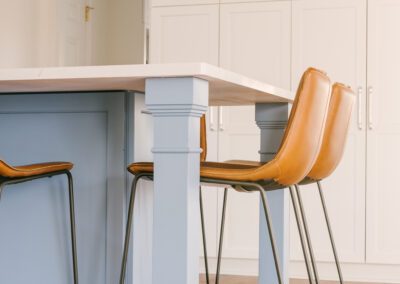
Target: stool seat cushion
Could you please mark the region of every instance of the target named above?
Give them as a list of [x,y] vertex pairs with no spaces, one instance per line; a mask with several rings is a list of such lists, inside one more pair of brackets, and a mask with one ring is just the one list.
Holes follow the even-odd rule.
[[38,175],[56,172],[66,170],[72,170],[73,164],[69,162],[52,162],[33,164],[18,166],[12,166],[1,160],[0,161],[0,176],[6,178],[15,178],[32,177]]
[[[273,162],[268,165],[264,165],[263,163],[243,161],[243,163],[235,162],[235,163],[205,162],[201,162],[200,172],[201,178],[207,178],[225,180],[244,181],[254,181],[269,180],[274,178],[278,174],[279,170]],[[140,162],[138,163],[134,163],[128,166],[128,171],[135,175],[143,173],[148,173],[152,174],[154,171],[154,165],[150,162]],[[260,169],[262,165],[263,174],[260,174]]]

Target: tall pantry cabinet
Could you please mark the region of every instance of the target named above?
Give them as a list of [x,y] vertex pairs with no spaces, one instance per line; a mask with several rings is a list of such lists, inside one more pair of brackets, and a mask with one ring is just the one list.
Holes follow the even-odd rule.
[[[332,176],[322,183],[325,191],[327,205],[331,218],[335,238],[339,252],[340,260],[348,262],[360,262],[364,261],[365,233],[365,174],[366,150],[365,135],[366,127],[365,123],[366,57],[366,1],[354,0],[307,0],[307,1],[293,1],[292,77],[293,83],[298,82],[303,71],[309,66],[315,66],[327,71],[332,81],[340,81],[350,85],[358,94],[357,102],[354,109],[345,153],[342,162]],[[317,259],[323,261],[333,261],[329,239],[323,217],[316,185],[302,186],[310,226],[310,230]],[[291,250],[291,260],[303,260],[303,256],[298,245],[297,235],[293,234]],[[295,224],[292,224],[292,232],[296,232]]]
[[[292,76],[293,82],[298,79],[303,69],[311,65],[327,70],[333,80],[345,82],[351,85],[357,96],[357,104],[354,110],[344,159],[333,176],[324,182],[327,198],[340,258],[345,262],[343,268],[348,280],[391,282],[400,282],[400,221],[398,217],[400,210],[397,201],[400,195],[395,183],[398,174],[396,161],[400,156],[399,143],[399,130],[400,115],[397,108],[400,97],[400,74],[397,70],[400,63],[400,1],[392,0],[295,0],[292,4]],[[318,197],[315,188],[303,191],[310,209],[308,213],[317,257],[320,262],[322,277],[335,278],[333,266],[328,264],[333,260],[329,250],[328,236],[324,233],[320,207],[316,206]],[[299,274],[304,269],[295,262],[301,259],[299,247],[292,245],[291,255],[294,265],[293,274]],[[296,238],[291,238],[293,244],[297,242]]]
[[[310,65],[327,71],[332,80],[348,83],[356,93],[357,99],[352,118],[347,145],[343,160],[335,173],[323,183],[339,256],[343,263],[343,273],[346,280],[385,282],[400,282],[400,217],[400,208],[397,204],[400,199],[400,186],[395,182],[399,171],[396,161],[400,159],[400,114],[397,110],[400,103],[400,7],[400,0],[286,0],[282,1],[216,0],[153,0],[151,12],[150,49],[150,63],[201,61],[211,63],[287,89],[295,90],[302,72]],[[257,275],[259,202],[257,195],[232,192],[229,196],[222,273]],[[254,106],[211,108],[208,113],[208,130],[209,160],[220,161],[231,159],[258,160],[259,131],[254,122]],[[329,242],[315,186],[307,186],[302,190],[321,279],[336,279]],[[207,215],[207,238],[212,265],[215,263],[222,198],[222,191],[215,188],[206,188],[204,193]],[[306,277],[295,223],[291,217],[291,277]]]
[[[268,2],[221,4],[220,9],[220,66],[228,69],[290,90],[290,12],[291,8],[289,0],[279,2]],[[247,263],[258,259],[258,248],[259,198],[258,194],[248,194],[231,191],[229,197],[227,211],[226,235],[224,248],[225,268],[226,273],[234,273],[230,267],[238,259],[248,259]],[[225,161],[231,159],[244,159],[259,160],[259,129],[255,122],[255,113],[254,106],[240,107],[221,107],[219,116],[222,121],[224,128],[219,133],[218,149],[219,161]],[[217,200],[222,201],[222,190]],[[219,202],[219,208],[223,205]]]
[[399,70],[400,62],[400,1],[392,0],[369,0],[368,5],[368,39],[367,78],[368,110],[366,138],[367,142],[367,204],[366,242],[367,246],[366,259],[367,263],[394,264],[400,264],[400,225],[398,200],[400,200],[400,189],[397,180],[399,176],[399,167],[397,163],[400,157],[400,116],[399,112],[400,100],[400,74]]

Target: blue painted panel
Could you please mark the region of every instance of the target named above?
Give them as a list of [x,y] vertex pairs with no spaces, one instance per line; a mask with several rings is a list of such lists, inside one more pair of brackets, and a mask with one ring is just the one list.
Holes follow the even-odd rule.
[[[119,258],[119,251],[112,252],[109,245],[107,220],[115,218],[108,214],[110,210],[107,198],[109,194],[117,195],[125,192],[125,104],[125,93],[99,93],[97,94],[61,94],[0,96],[0,157],[13,165],[59,160],[70,161],[76,164],[72,172],[75,180],[76,215],[77,219],[79,268],[81,283],[111,283],[116,274],[119,263],[109,271],[107,253],[115,264]],[[65,177],[57,177],[6,187],[0,203],[0,283],[24,284],[29,283],[68,284],[72,283],[72,274],[69,233],[68,203]],[[118,212],[123,212],[123,202],[119,208],[113,208]],[[118,169],[110,178],[110,169]],[[122,220],[115,220],[115,224],[122,224]]]

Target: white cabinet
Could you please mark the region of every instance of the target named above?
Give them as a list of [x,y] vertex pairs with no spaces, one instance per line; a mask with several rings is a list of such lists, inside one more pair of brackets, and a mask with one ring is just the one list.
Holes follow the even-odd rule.
[[[346,150],[344,158],[336,172],[330,178],[323,182],[340,259],[344,261],[344,271],[355,280],[363,281],[399,282],[400,246],[400,226],[398,201],[400,194],[395,182],[398,175],[397,161],[400,157],[400,119],[398,108],[400,101],[400,92],[398,67],[400,63],[400,0],[295,0],[293,4],[293,40],[292,45],[293,71],[293,80],[296,82],[304,68],[311,65],[327,70],[333,80],[348,83],[357,93],[357,103],[355,108]],[[332,260],[327,236],[318,204],[318,196],[316,190],[311,188],[304,193],[316,255],[322,269],[321,277],[334,276],[323,262]],[[297,238],[292,237],[291,260],[302,260]],[[293,233],[296,227],[292,224]]]
[[262,81],[284,88],[290,88],[290,75],[291,25],[291,1],[272,1],[274,2],[251,3],[229,4],[221,5],[220,51],[220,66],[232,70]]
[[[346,262],[363,262],[365,246],[365,119],[366,53],[366,1],[354,0],[301,0],[293,2],[293,40],[292,45],[293,57],[293,66],[292,70],[293,86],[297,83],[303,71],[310,65],[327,71],[332,81],[337,81],[349,84],[355,90],[360,90],[360,94],[354,111],[345,153],[342,161],[338,168],[332,176],[322,182],[325,191],[328,209],[331,217],[332,225],[340,259]],[[306,208],[313,244],[317,259],[323,261],[333,261],[328,235],[325,226],[316,185],[302,186],[302,194]],[[296,260],[303,260],[294,218],[291,218],[291,259]]]
[[214,65],[218,65],[219,29],[218,31],[219,21],[219,5],[200,5],[198,6],[157,7],[152,9],[152,15],[150,37],[150,62],[155,63],[184,62],[206,62]]
[[399,71],[400,61],[400,1],[392,0],[370,0],[368,8],[368,68],[367,77],[369,94],[368,99],[368,108],[367,155],[368,159],[367,168],[367,234],[367,251],[366,259],[368,263],[400,264],[400,217],[400,209],[399,205],[400,195],[399,185],[397,181],[399,174],[398,162],[400,158],[400,117],[399,113],[400,99],[400,75]]
[[[290,89],[290,63],[291,5],[290,1],[230,4],[221,5],[220,28],[220,63],[221,67],[285,88]],[[229,194],[226,221],[223,256],[227,258],[258,259],[259,196],[255,194],[248,194],[231,191]],[[218,148],[220,161],[235,159],[259,160],[259,152],[260,131],[255,122],[255,111],[254,106],[241,106],[239,107],[220,107],[220,113],[221,125]],[[222,191],[218,200],[222,201]]]

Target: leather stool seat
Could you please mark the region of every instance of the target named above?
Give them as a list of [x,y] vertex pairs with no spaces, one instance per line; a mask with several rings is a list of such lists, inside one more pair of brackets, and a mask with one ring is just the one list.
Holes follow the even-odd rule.
[[17,166],[12,166],[0,159],[0,197],[6,186],[21,183],[23,183],[38,179],[62,175],[66,175],[67,179],[67,186],[69,201],[70,235],[71,239],[72,259],[73,281],[72,283],[79,284],[78,273],[77,255],[76,236],[75,213],[73,181],[72,175],[70,171],[73,167],[73,164],[69,162],[49,162],[32,164]]
[[[242,161],[228,161],[224,163],[216,162],[201,162],[200,172],[201,178],[219,179],[223,180],[248,181],[257,173],[258,168],[264,164],[255,162],[253,166],[251,161],[243,161],[243,163],[239,163]],[[128,168],[129,172],[135,175],[141,173],[153,173],[154,169],[153,163],[149,162],[140,162],[131,164]],[[272,179],[275,175],[277,169],[269,166],[267,173],[270,172],[270,175],[263,173],[263,180],[268,179],[266,180]],[[254,179],[254,181],[260,181],[260,179]]]
[[12,166],[8,164],[2,160],[0,160],[0,177],[11,178],[32,177],[38,175],[46,174],[61,171],[70,170],[73,168],[73,164],[69,162],[52,162],[32,164],[19,166]]

